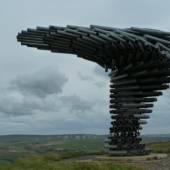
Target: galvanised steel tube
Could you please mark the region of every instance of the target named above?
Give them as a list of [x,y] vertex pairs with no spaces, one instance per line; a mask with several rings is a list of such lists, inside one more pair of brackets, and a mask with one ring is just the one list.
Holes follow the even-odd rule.
[[50,26],[49,28],[39,27],[35,29],[28,29],[18,34],[16,39],[23,45],[43,50],[49,50],[52,52],[73,54],[90,61],[95,62],[101,66],[106,70],[110,69],[110,108],[111,120],[110,135],[109,135],[105,145],[109,154],[112,155],[140,155],[149,154],[149,150],[145,150],[145,145],[141,143],[140,130],[142,129],[142,125],[148,123],[144,121],[150,117],[148,114],[152,112],[153,102],[157,101],[156,97],[162,95],[162,90],[169,88],[170,78],[170,32],[143,28],[129,28],[123,29],[108,27],[92,25],[89,27],[73,26],[69,25],[65,27]]

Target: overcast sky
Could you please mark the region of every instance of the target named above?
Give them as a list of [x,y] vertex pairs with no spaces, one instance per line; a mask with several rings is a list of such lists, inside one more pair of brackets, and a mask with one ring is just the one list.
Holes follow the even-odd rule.
[[[18,32],[29,27],[56,25],[60,26],[71,25],[89,26],[91,24],[118,27],[122,28],[131,26],[142,27],[148,27],[170,31],[170,9],[170,0],[144,0],[140,1],[134,0],[28,0],[1,0],[0,3],[0,102],[0,135],[9,134],[51,134],[74,133],[89,133],[104,134],[108,133],[110,124],[109,105],[109,79],[104,70],[94,63],[78,58],[73,55],[56,54],[45,51],[41,51],[21,46],[16,40],[16,36]],[[154,110],[148,123],[144,128],[143,133],[147,134],[160,133],[170,133],[170,90],[167,90],[155,105]]]

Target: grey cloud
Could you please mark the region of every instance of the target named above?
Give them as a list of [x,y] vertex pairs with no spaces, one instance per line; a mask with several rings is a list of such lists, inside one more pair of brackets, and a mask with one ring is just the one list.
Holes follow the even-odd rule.
[[83,114],[88,111],[92,110],[92,109],[94,105],[94,103],[92,103],[77,96],[77,95],[74,95],[70,96],[65,96],[61,97],[62,103],[63,101],[63,106],[66,107],[70,108],[70,110],[72,113],[79,114]]
[[97,66],[94,68],[94,72],[96,75],[106,79],[108,79],[108,72],[104,72],[106,71],[101,67],[99,66]]
[[[59,102],[57,99],[59,97],[57,96],[51,100],[51,98],[50,97],[46,98],[41,98],[34,96],[28,95],[24,95],[19,91],[15,91],[9,90],[7,91],[0,94],[2,94],[0,97],[0,112],[7,115],[15,116],[30,115],[39,113],[44,112],[42,113],[46,112],[47,113],[54,110],[57,111],[60,109],[56,109]],[[59,106],[58,108],[60,108]]]
[[77,73],[77,74],[80,79],[84,81],[93,81],[94,79],[92,76],[86,75],[80,72]]
[[[123,28],[132,26],[156,28],[166,30],[170,29],[170,25],[167,21],[170,14],[169,5],[170,7],[170,1],[166,0],[162,2],[162,0],[145,0],[141,1],[131,0],[96,0],[90,1],[76,0],[72,1],[64,0],[52,0],[52,2],[39,0],[17,1],[6,0],[1,3],[0,9],[1,29],[0,36],[0,40],[4,47],[0,49],[0,73],[1,81],[0,88],[9,86],[8,82],[15,76],[17,77],[12,83],[8,89],[2,90],[0,97],[0,134],[13,133],[39,133],[43,134],[58,133],[90,132],[94,129],[93,133],[100,133],[103,128],[105,133],[109,129],[104,127],[110,123],[110,118],[106,122],[104,112],[109,116],[108,111],[105,109],[109,102],[103,104],[96,101],[96,98],[107,100],[108,92],[106,88],[109,80],[109,78],[102,68],[96,67],[93,73],[90,69],[93,63],[69,55],[55,54],[30,48],[22,47],[16,41],[16,34],[23,29],[30,27],[54,25],[63,26],[67,24],[87,26],[91,24],[103,25]],[[170,121],[169,112],[169,97],[170,92],[168,90],[161,99],[155,104],[155,108],[148,125],[148,128],[143,129],[148,133],[169,132],[170,127],[167,125]],[[36,73],[35,70],[46,67],[47,65],[51,68],[61,68],[70,77],[68,83],[62,80],[59,84],[55,75],[50,75],[55,79],[49,80],[48,76],[42,77],[44,73]],[[87,101],[78,95],[76,100],[73,94],[77,94],[77,91],[81,92],[83,84],[87,85],[88,81],[96,87],[90,86],[88,93],[96,94],[91,97],[91,101]],[[12,123],[9,117],[23,122],[22,127],[20,123]],[[79,103],[78,99],[85,105],[80,109],[79,105],[75,105],[75,101]],[[63,101],[59,98],[64,94]],[[30,69],[35,73],[30,75]],[[18,76],[20,73],[24,73],[24,76]],[[18,10],[19,4],[23,7]],[[87,82],[81,83],[80,79]],[[89,75],[95,80],[90,79]],[[28,121],[31,125],[27,126]],[[80,75],[75,73],[79,71]],[[70,121],[64,121],[68,118]],[[94,119],[96,122],[91,123]],[[66,97],[64,93],[68,93]],[[3,111],[3,117],[1,114]]]
[[11,88],[13,88],[23,93],[24,94],[29,94],[34,95],[40,97],[46,97],[47,95],[54,94],[58,94],[62,92],[63,87],[68,80],[65,75],[54,69],[51,69],[47,68],[31,74],[19,76],[14,80],[11,83]]
[[102,67],[98,66],[96,66],[93,71],[94,73],[92,74],[94,74],[102,80],[98,80],[94,82],[94,85],[98,87],[98,88],[102,88],[106,86],[108,84],[109,76],[108,77],[109,72],[105,72],[105,71]]
[[[12,89],[0,94],[2,94],[0,97],[0,115],[4,120],[2,121],[8,122],[8,127],[12,127],[16,126],[17,131],[18,133],[22,132],[27,133],[32,127],[35,131],[32,133],[42,133],[40,134],[49,133],[47,134],[54,133],[52,134],[59,133],[78,133],[82,132],[82,133],[86,132],[90,133],[91,132],[95,133],[98,129],[103,132],[106,127],[108,126],[107,121],[107,116],[105,116],[105,108],[102,112],[101,107],[103,108],[103,101],[98,100],[94,101],[89,101],[77,96],[78,95],[59,96],[55,94],[49,95],[45,98],[40,98],[36,96],[32,95],[24,95],[19,91],[15,91]],[[18,129],[22,125],[25,129],[22,130]],[[2,126],[6,127],[7,125],[0,123]],[[7,116],[3,118],[2,113]],[[13,132],[13,130],[8,130],[8,132]],[[98,105],[101,105],[99,110]]]
[[[99,88],[103,88],[106,84],[106,82],[108,78],[108,73],[105,72],[103,68],[99,66],[95,66],[93,72],[92,71],[92,76],[88,75],[87,75],[84,73],[78,72],[77,74],[79,78],[83,81],[91,82],[92,83]],[[98,80],[99,77],[101,80]]]
[[68,80],[64,74],[59,72],[57,69],[55,69],[46,68],[30,74],[24,74],[20,76],[17,76],[16,78],[9,82],[9,83],[5,89],[0,89],[1,91],[0,102],[0,112],[9,115],[17,116],[34,114],[42,112],[57,112],[61,109],[61,104],[59,99],[59,95],[63,93],[62,92],[64,86]]
[[[9,90],[2,93],[1,92],[0,101],[0,112],[4,114],[11,115],[15,115],[13,116],[19,115],[23,115],[32,114],[32,110],[35,105],[35,103],[34,101],[34,105],[30,105],[30,103],[25,103],[22,95],[17,92],[13,91],[9,91]],[[29,102],[33,102],[30,100],[32,99],[28,100]]]
[[59,112],[65,112],[78,115],[79,116],[83,113],[92,110],[94,104],[81,98],[76,95],[62,96],[62,90],[68,79],[61,73],[59,71],[47,69],[44,69],[37,72],[30,74],[20,76],[10,82],[9,87],[0,91],[2,91],[0,98],[0,112],[9,115],[15,116],[30,115],[42,113],[56,113],[62,114]]
[[93,83],[95,84],[94,85],[98,87],[98,88],[102,88],[105,87],[106,84],[105,81],[97,81]]

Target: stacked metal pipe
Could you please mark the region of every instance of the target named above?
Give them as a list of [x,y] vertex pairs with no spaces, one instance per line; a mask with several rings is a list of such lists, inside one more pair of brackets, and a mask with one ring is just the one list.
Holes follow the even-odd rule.
[[106,145],[108,149],[109,154],[114,155],[134,155],[147,154],[150,152],[145,149],[145,145],[141,144],[140,131],[143,127],[141,125],[146,124],[145,120],[149,118],[148,114],[152,112],[153,103],[158,99],[155,97],[162,95],[162,91],[170,87],[167,85],[170,81],[170,32],[161,31],[152,29],[138,28],[130,28],[122,29],[92,25],[89,27],[69,26],[63,27],[50,26],[49,28],[39,27],[35,29],[28,29],[18,34],[17,39],[22,43],[20,44],[44,50],[50,50],[51,52],[76,54],[77,56],[97,63],[105,69],[111,69],[110,78],[111,76],[110,87],[110,110],[112,121],[110,131]]

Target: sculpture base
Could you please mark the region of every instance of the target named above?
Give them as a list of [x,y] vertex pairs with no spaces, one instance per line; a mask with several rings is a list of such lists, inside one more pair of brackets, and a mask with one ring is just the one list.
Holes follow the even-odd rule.
[[111,156],[139,156],[142,155],[140,156],[145,155],[149,155],[151,152],[151,150],[147,149],[141,150],[135,149],[137,150],[114,150],[108,151],[108,154]]
[[140,155],[138,156],[143,155],[148,155],[153,151],[150,149],[145,147],[145,144],[142,144],[138,142],[139,143],[134,144],[130,147],[125,146],[127,145],[122,145],[120,148],[120,143],[118,147],[118,145],[110,145],[112,144],[109,139],[106,139],[105,142],[105,150],[106,154],[107,154],[111,156],[133,156]]

